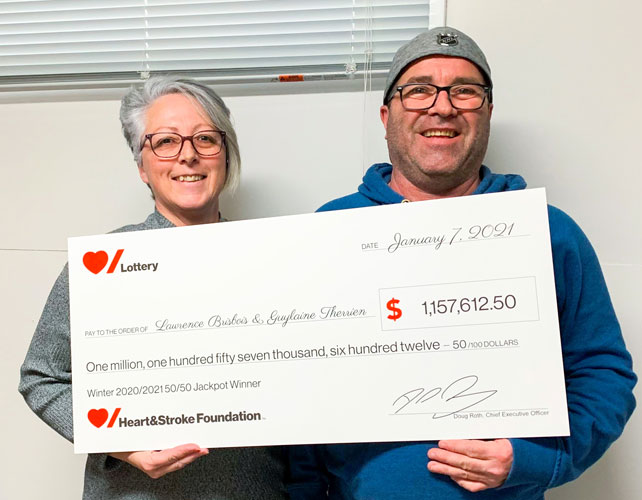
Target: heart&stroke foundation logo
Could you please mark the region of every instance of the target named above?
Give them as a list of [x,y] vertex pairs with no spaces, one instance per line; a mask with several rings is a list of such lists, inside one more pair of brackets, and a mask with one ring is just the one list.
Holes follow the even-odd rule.
[[109,417],[109,413],[107,409],[103,408],[98,409],[92,409],[88,411],[87,417],[91,424],[98,428],[102,427],[107,421],[109,419],[109,424],[108,422],[107,428],[112,428],[122,408],[115,408],[115,409],[110,420]]

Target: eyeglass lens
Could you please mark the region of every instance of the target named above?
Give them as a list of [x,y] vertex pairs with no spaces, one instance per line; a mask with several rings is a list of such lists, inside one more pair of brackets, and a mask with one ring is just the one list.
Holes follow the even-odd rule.
[[464,84],[447,87],[439,87],[429,84],[409,84],[402,87],[401,94],[402,103],[407,110],[420,110],[430,108],[435,102],[441,90],[447,91],[453,108],[464,110],[471,110],[478,109],[482,106],[486,96],[486,91],[483,86],[475,84]]

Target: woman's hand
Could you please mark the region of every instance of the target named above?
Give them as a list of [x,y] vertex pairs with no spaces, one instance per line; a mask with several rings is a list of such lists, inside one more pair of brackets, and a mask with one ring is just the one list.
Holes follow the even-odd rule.
[[449,440],[439,441],[438,447],[428,450],[428,470],[434,473],[447,475],[460,486],[468,491],[475,492],[500,486],[504,483],[511,469],[513,458],[513,450],[510,442],[507,438],[487,441],[475,440]]
[[181,469],[195,460],[200,457],[208,454],[208,449],[199,447],[198,445],[192,443],[178,446],[170,449],[155,451],[143,451],[110,453],[110,456],[126,462],[142,471],[153,479],[157,479],[171,472]]

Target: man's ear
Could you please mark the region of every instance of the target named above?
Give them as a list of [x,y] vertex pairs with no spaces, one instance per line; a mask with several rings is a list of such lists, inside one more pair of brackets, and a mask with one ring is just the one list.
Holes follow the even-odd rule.
[[387,139],[387,126],[390,110],[388,106],[383,104],[380,108],[380,118],[386,131],[386,134],[384,138]]

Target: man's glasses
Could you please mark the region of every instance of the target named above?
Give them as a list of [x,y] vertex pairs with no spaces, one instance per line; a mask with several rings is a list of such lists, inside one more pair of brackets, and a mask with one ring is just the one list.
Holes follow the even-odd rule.
[[399,92],[402,104],[406,110],[415,111],[430,109],[435,103],[440,92],[445,91],[452,107],[459,110],[475,110],[482,107],[492,87],[479,84],[460,84],[443,87],[425,83],[409,83],[398,87],[395,90]]
[[212,130],[204,130],[198,132],[191,136],[183,136],[177,133],[165,132],[146,134],[141,149],[148,140],[153,153],[160,158],[172,158],[178,156],[182,150],[185,140],[189,141],[192,145],[195,151],[201,156],[208,157],[217,155],[225,144],[225,132]]

